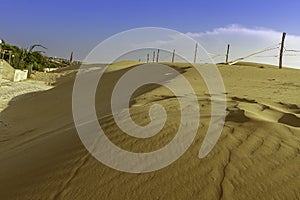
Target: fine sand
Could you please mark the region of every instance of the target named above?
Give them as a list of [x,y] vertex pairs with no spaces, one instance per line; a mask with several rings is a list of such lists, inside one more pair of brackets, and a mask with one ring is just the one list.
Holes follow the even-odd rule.
[[45,82],[41,81],[33,80],[29,80],[18,82],[12,82],[8,80],[3,79],[2,81],[1,79],[0,94],[0,112],[2,111],[8,106],[9,102],[12,102],[21,99],[23,96],[28,95],[34,95],[35,92],[38,92],[47,90],[53,88],[53,87],[46,84]]
[[[198,159],[198,153],[210,121],[210,96],[203,80],[188,64],[177,64],[175,68],[188,79],[197,94],[201,117],[198,132],[191,146],[177,161],[160,170],[143,174],[134,174],[117,171],[106,166],[95,159],[85,148],[80,140],[74,125],[72,113],[72,92],[74,80],[74,73],[70,73],[59,80],[53,89],[25,96],[18,101],[12,102],[0,115],[0,199],[300,199],[300,193],[300,78],[300,70],[290,69],[280,69],[266,65],[247,63],[232,66],[220,65],[218,67],[223,78],[227,96],[227,111],[226,122],[219,141],[206,158]],[[112,66],[102,78],[95,98],[97,115],[100,123],[109,139],[121,148],[135,152],[150,152],[161,148],[171,141],[180,122],[180,112],[179,103],[170,90],[156,85],[147,85],[138,89],[132,98],[130,113],[132,118],[137,124],[145,125],[150,122],[148,114],[149,107],[155,103],[163,105],[168,115],[167,121],[162,131],[153,137],[146,139],[138,139],[122,133],[111,116],[110,99],[111,91],[118,80],[130,67],[126,62],[126,67]],[[176,77],[165,74],[168,84],[176,84]],[[87,74],[94,72],[92,68]],[[179,98],[188,98],[187,95]]]

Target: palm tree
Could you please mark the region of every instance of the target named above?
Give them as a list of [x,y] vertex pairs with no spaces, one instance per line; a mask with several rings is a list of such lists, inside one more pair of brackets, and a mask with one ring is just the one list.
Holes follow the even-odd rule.
[[37,47],[40,47],[44,49],[48,49],[47,48],[39,44],[35,44],[26,49],[21,49],[18,56],[18,62],[17,67],[21,69],[28,68],[32,65],[36,64],[43,62],[43,59],[45,59],[43,56],[39,56],[43,53],[46,53],[43,51],[35,51],[33,50]]
[[[40,44],[36,44],[32,45],[27,48],[20,48],[17,46],[11,45],[7,43],[5,43],[3,39],[1,45],[3,54],[0,53],[1,57],[7,61],[10,60],[10,56],[12,57],[11,64],[14,68],[21,69],[29,69],[29,72],[32,66],[34,70],[43,71],[44,68],[49,67],[62,67],[66,65],[67,64],[62,63],[58,63],[52,62],[43,54],[46,52],[42,51],[47,49],[47,48]],[[43,50],[36,50],[36,48],[40,48]],[[7,52],[11,52],[8,56]]]

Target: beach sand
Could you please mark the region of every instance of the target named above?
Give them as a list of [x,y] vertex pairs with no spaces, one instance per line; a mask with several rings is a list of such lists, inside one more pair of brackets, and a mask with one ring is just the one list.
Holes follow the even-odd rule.
[[29,80],[18,82],[14,82],[7,80],[2,79],[1,83],[0,92],[0,112],[2,111],[8,106],[9,102],[12,102],[17,100],[21,98],[25,95],[31,95],[28,93],[33,93],[48,90],[54,87],[44,83],[43,81]]
[[[227,96],[227,113],[226,122],[219,141],[206,158],[198,159],[198,153],[210,121],[210,95],[203,80],[194,68],[189,68],[187,64],[176,64],[177,68],[190,82],[196,92],[200,108],[200,124],[197,135],[189,149],[176,161],[163,169],[143,174],[134,174],[121,172],[106,166],[91,156],[80,140],[74,125],[72,113],[72,92],[75,74],[71,73],[58,81],[53,89],[25,96],[21,99],[11,103],[0,115],[0,199],[300,199],[300,193],[300,100],[300,70],[290,69],[280,69],[262,64],[243,63],[234,66],[217,65],[223,78]],[[132,118],[137,124],[144,125],[150,122],[148,114],[149,107],[155,103],[159,103],[165,107],[168,117],[165,127],[159,134],[144,140],[131,137],[123,133],[114,122],[110,108],[110,95],[115,83],[129,68],[119,67],[106,73],[101,80],[96,96],[96,110],[99,121],[109,139],[121,148],[136,152],[147,152],[159,149],[171,141],[180,122],[180,110],[178,102],[170,90],[156,85],[148,85],[139,89],[133,97],[130,112]],[[176,82],[176,77],[169,76],[169,83]]]

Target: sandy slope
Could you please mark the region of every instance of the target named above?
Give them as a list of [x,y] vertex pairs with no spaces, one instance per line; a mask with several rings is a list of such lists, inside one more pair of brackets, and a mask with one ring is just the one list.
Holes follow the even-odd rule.
[[[299,105],[300,71],[289,69],[279,69],[260,65],[244,66],[225,66],[219,65],[219,69],[223,77],[227,93],[227,105],[228,113],[225,126],[219,141],[211,153],[205,159],[199,159],[197,155],[209,122],[210,108],[210,97],[203,81],[192,68],[185,68],[184,76],[189,79],[197,94],[201,111],[201,125],[193,143],[186,153],[170,166],[154,172],[143,174],[132,174],[120,172],[107,167],[93,158],[83,146],[75,130],[72,117],[71,104],[72,86],[74,78],[70,76],[64,78],[54,89],[25,98],[12,104],[0,115],[0,199],[7,199],[196,199],[300,199],[300,168],[300,128],[300,112]],[[151,138],[142,141],[122,134],[109,114],[110,92],[118,79],[127,69],[111,71],[104,76],[96,97],[96,108],[100,123],[106,131],[108,137],[116,144],[125,149],[137,152],[153,151],[167,144],[173,137],[178,126],[180,113],[177,100],[168,89],[153,85],[149,85],[140,89],[136,94],[130,111],[133,119],[137,123],[143,125],[149,123],[148,110],[153,103],[161,103],[168,111],[168,119],[163,131]]]
[[18,82],[12,82],[8,80],[3,80],[1,81],[0,92],[0,112],[5,109],[10,101],[14,101],[18,99],[20,99],[20,97],[29,93],[33,93],[35,92],[47,90],[52,88],[52,86],[47,85],[43,82],[41,81],[29,80]]

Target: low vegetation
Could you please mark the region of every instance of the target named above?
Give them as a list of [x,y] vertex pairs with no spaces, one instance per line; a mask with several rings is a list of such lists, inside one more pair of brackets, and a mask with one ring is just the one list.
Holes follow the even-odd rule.
[[[24,69],[30,69],[32,66],[32,70],[43,71],[45,67],[46,68],[59,68],[67,66],[70,63],[66,60],[61,59],[58,61],[52,58],[50,58],[44,55],[44,50],[47,50],[47,48],[39,44],[35,44],[27,48],[22,48],[6,43],[2,40],[0,44],[0,58],[5,60],[11,64],[14,68],[23,70]],[[39,50],[36,49],[41,49]]]

